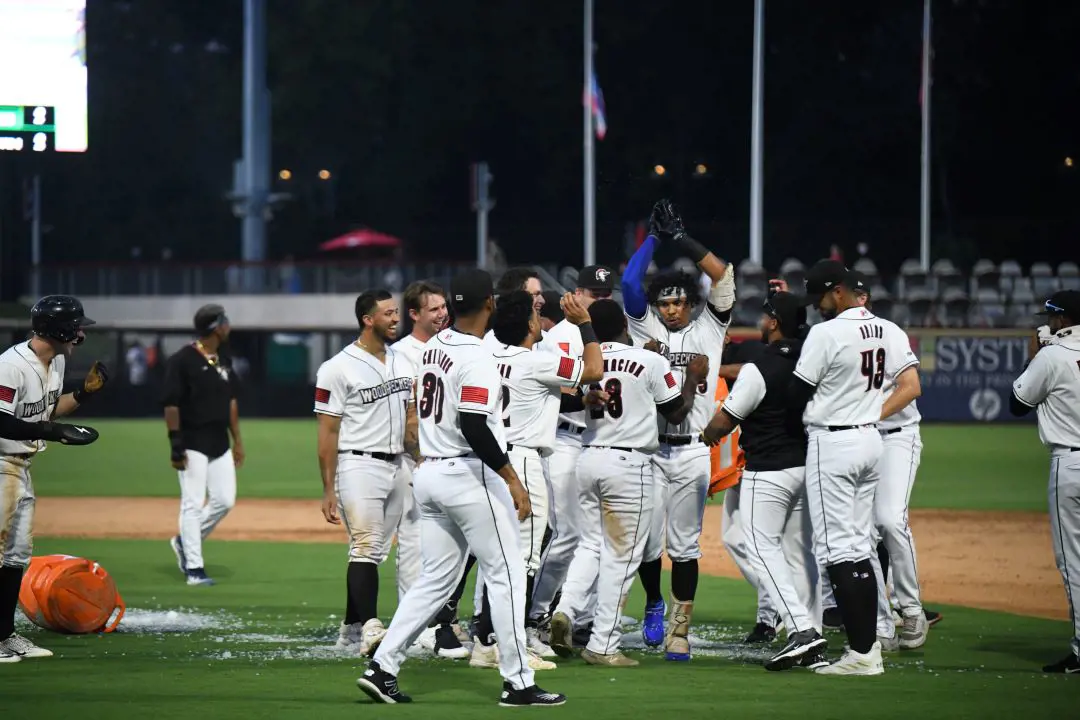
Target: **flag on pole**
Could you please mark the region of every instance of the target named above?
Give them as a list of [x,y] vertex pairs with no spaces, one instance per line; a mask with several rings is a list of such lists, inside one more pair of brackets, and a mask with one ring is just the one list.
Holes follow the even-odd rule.
[[591,107],[595,125],[595,129],[596,135],[599,140],[603,140],[606,134],[607,129],[603,96],[596,77],[595,72],[592,77],[591,86],[589,94],[589,103]]

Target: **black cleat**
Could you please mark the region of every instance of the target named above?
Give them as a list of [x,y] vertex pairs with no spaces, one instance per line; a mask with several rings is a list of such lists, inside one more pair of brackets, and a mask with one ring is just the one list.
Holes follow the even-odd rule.
[[1043,672],[1047,673],[1068,674],[1080,674],[1080,659],[1074,653],[1069,655],[1055,663],[1043,667]]
[[566,697],[560,694],[547,692],[535,685],[521,690],[515,690],[509,682],[504,682],[503,689],[500,699],[499,705],[503,707],[542,706],[560,706],[566,703]]
[[572,636],[573,643],[575,648],[583,648],[587,646],[591,636],[593,625],[591,622],[584,626],[574,630]]
[[470,655],[470,651],[463,646],[453,629],[450,625],[440,625],[435,632],[435,653],[438,657],[452,659],[467,659]]
[[765,670],[778,671],[787,670],[797,665],[804,656],[809,655],[822,654],[828,642],[813,628],[789,635],[787,644],[775,655],[764,663]]
[[824,629],[839,631],[843,631],[844,623],[839,608],[834,606],[824,609],[822,617],[822,624]]
[[830,664],[824,651],[814,651],[804,655],[796,663],[798,667],[805,668],[812,671]]
[[767,644],[773,642],[776,638],[776,629],[772,625],[762,622],[758,622],[744,640],[744,644]]
[[928,626],[932,627],[943,619],[942,613],[930,610],[924,608],[924,615],[927,621]]
[[397,678],[381,670],[377,662],[371,662],[363,676],[357,679],[357,687],[375,702],[383,704],[411,703],[411,697],[403,694],[398,687]]

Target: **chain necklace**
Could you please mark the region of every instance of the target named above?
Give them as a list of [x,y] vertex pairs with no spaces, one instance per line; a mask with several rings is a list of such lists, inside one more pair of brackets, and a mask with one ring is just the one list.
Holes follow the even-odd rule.
[[206,360],[209,366],[214,367],[218,364],[218,357],[216,353],[212,353],[202,344],[200,340],[195,341],[195,345]]

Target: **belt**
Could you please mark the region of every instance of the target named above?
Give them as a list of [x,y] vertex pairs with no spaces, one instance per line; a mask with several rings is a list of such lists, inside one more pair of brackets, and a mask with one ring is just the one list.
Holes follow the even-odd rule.
[[539,450],[536,448],[529,447],[522,445],[515,445],[507,442],[506,447],[507,451],[514,450],[515,448],[520,451],[529,451],[539,453]]
[[339,450],[339,454],[351,454],[359,456],[367,456],[386,462],[394,462],[399,456],[399,454],[353,450]]
[[671,446],[682,446],[691,444],[699,438],[691,435],[678,435],[660,434],[658,437],[659,442]]
[[425,461],[438,461],[458,459],[465,458],[471,458],[475,457],[475,453],[470,452],[454,456],[442,456],[424,457]]
[[637,452],[633,449],[628,447],[618,446],[606,446],[586,445],[582,447],[588,448],[599,449],[611,449],[626,452]]
[[881,431],[886,435],[891,434],[895,434],[900,432],[904,429],[901,427],[898,427],[890,429]]
[[557,429],[579,435],[584,432],[585,428],[576,426],[566,421],[563,421],[558,424]]
[[833,425],[827,426],[828,431],[833,432],[841,431],[858,429],[866,427],[872,427],[872,424],[865,425]]

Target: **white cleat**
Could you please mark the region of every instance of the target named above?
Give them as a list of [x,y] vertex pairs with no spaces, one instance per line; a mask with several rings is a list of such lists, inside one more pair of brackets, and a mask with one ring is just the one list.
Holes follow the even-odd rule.
[[19,662],[23,659],[21,656],[11,652],[0,646],[0,664],[11,664]]
[[877,636],[877,641],[881,646],[881,651],[887,653],[898,652],[900,648],[898,632],[891,637]]
[[335,644],[336,649],[344,651],[357,651],[361,642],[363,630],[363,625],[359,623],[346,624],[342,622],[339,628],[339,636]]
[[493,644],[486,646],[481,643],[478,637],[472,637],[473,646],[470,655],[469,664],[471,667],[488,669],[493,668],[498,668],[499,664],[499,656],[497,644]]
[[916,615],[905,616],[902,625],[899,629],[899,648],[906,650],[921,648],[925,644],[928,634],[929,624],[921,607]]
[[528,660],[527,660],[529,668],[534,671],[540,671],[553,670],[557,668],[556,664],[537,655],[528,650],[527,654]]
[[433,654],[436,652],[436,638],[435,627],[429,627],[422,632],[416,641],[415,645]]
[[881,645],[876,641],[867,654],[861,654],[847,647],[841,658],[834,663],[820,668],[814,671],[820,675],[837,675],[870,676],[884,674],[884,669],[881,657]]
[[526,645],[529,652],[541,658],[552,658],[557,656],[553,649],[541,640],[539,636],[539,632],[538,628],[526,627],[526,634],[527,641]]
[[371,657],[375,652],[385,636],[387,631],[379,618],[372,618],[363,624],[362,628],[359,648],[360,654],[367,657]]
[[13,634],[5,640],[0,642],[0,662],[15,662],[11,660],[2,660],[2,654],[7,654],[16,656],[21,659],[27,659],[51,657],[55,654],[52,651],[42,648],[36,645],[28,639],[18,634]]

